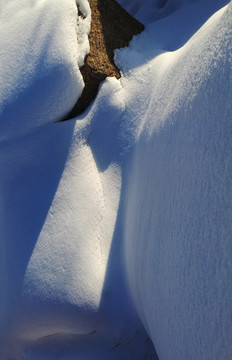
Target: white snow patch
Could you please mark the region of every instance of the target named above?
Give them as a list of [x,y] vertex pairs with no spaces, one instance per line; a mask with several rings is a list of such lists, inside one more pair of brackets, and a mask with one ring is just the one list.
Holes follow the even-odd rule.
[[[231,178],[232,174],[231,161],[232,148],[231,143],[231,100],[232,96],[231,81],[231,15],[232,8],[230,4],[213,16],[194,36],[184,47],[173,53],[164,53],[153,59],[143,69],[144,79],[142,85],[137,76],[137,70],[130,74],[131,80],[128,84],[128,91],[133,117],[127,127],[135,126],[135,138],[136,146],[131,158],[132,162],[128,185],[125,236],[126,260],[132,294],[141,318],[156,347],[159,358],[165,360],[200,359],[204,360],[221,359],[226,360],[231,357],[232,315],[232,284],[231,207]],[[139,82],[142,88],[146,88],[147,97],[140,94],[136,84]],[[123,84],[127,87],[127,77]]]
[[74,0],[61,1],[57,0],[49,1],[41,1],[37,0],[30,2],[23,0],[6,1],[1,0],[0,25],[0,76],[1,80],[0,87],[0,140],[15,136],[43,124],[60,120],[71,110],[81,93],[84,86],[83,80],[78,67],[83,64],[83,59],[89,50],[88,35],[90,23],[90,10],[87,0],[77,2],[84,13],[85,19],[77,15],[77,6]]

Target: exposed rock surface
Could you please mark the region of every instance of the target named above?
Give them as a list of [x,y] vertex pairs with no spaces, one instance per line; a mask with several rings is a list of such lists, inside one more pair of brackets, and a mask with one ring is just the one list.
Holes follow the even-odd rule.
[[85,85],[82,95],[68,117],[71,118],[83,112],[91,102],[97,94],[99,83],[108,76],[115,76],[116,78],[120,78],[120,72],[114,63],[113,56],[113,50],[119,48],[127,46],[132,37],[142,31],[144,27],[140,22],[135,19],[127,12],[114,0],[89,0],[91,11],[91,28],[89,36],[90,48],[90,53],[87,55],[85,63],[81,70]]

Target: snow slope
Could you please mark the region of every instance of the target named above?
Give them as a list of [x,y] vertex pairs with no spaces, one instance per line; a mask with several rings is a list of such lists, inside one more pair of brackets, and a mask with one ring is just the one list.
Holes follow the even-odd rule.
[[[134,125],[135,147],[131,155],[126,206],[125,237],[126,260],[131,289],[139,314],[155,345],[159,358],[171,360],[178,359],[230,359],[232,355],[232,254],[231,233],[232,195],[231,191],[232,115],[231,102],[232,96],[231,79],[232,60],[231,31],[232,6],[230,4],[213,15],[185,45],[173,52],[167,51],[166,46],[156,50],[157,56],[147,60],[147,64],[138,66],[133,71],[129,70],[127,49],[118,53],[119,65],[121,60],[131,81],[122,80],[125,93],[130,94],[127,105],[131,120],[126,126],[131,129]],[[144,46],[145,41],[142,34],[140,39],[135,39],[131,46],[131,50],[140,54]],[[167,18],[154,26],[153,37],[163,29],[168,27],[169,19]],[[146,89],[146,97],[140,89]],[[166,33],[166,41],[170,41]]]
[[[88,1],[78,1],[79,15],[77,27],[77,8],[75,2],[36,1],[29,5],[26,1],[2,1],[1,60],[3,64],[1,68],[1,115],[0,166],[1,170],[0,185],[1,200],[0,275],[1,286],[0,307],[0,359],[47,359],[59,356],[65,357],[84,356],[92,359],[97,353],[106,358],[110,352],[112,358],[125,357],[135,349],[129,343],[131,334],[142,328],[129,301],[123,275],[116,270],[121,269],[122,261],[118,258],[115,266],[117,281],[112,291],[105,284],[109,253],[117,216],[121,183],[121,169],[117,164],[111,163],[101,176],[93,151],[89,145],[92,115],[64,123],[57,123],[72,107],[84,86],[79,70],[88,49],[87,36],[90,18]],[[126,345],[120,354],[111,350],[119,340]],[[144,345],[137,347],[137,357],[147,346],[142,334]],[[112,118],[114,106],[108,105],[108,115]],[[120,308],[115,313],[111,310],[114,306]],[[140,336],[136,335],[136,343],[140,343]],[[91,350],[89,343],[93,343],[95,350]],[[114,114],[119,115],[117,107]]]
[[0,107],[1,111],[0,164],[1,223],[0,232],[0,360],[109,359],[118,360],[157,358],[148,335],[155,346],[160,360],[229,360],[232,355],[232,339],[231,192],[231,20],[232,4],[225,1],[152,1],[120,1],[123,5],[147,24],[145,31],[133,39],[129,47],[115,52],[115,59],[122,72],[122,79],[108,79],[104,82],[94,103],[81,117],[62,123],[55,123],[68,113],[84,86],[78,69],[88,49],[86,40],[90,17],[87,1],[78,1],[81,12],[76,26],[77,10],[75,1],[37,0],[29,4],[24,0],[1,1],[1,28]]

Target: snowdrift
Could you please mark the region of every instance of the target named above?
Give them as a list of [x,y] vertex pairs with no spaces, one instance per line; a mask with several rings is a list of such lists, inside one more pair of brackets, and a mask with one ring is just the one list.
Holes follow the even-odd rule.
[[[144,115],[137,120],[138,125],[135,130],[136,146],[131,157],[131,172],[129,176],[126,206],[125,241],[126,261],[133,297],[143,322],[155,345],[160,359],[230,359],[232,352],[232,327],[231,316],[232,312],[231,223],[231,155],[232,151],[231,132],[232,128],[231,117],[231,22],[232,8],[230,4],[218,12],[193,36],[185,46],[173,53],[163,52],[149,62],[147,88],[150,98],[142,104],[140,100],[140,114]],[[131,108],[135,106],[133,99],[140,99],[133,94]]]
[[29,4],[24,0],[1,1],[0,94],[0,205],[0,359],[35,360],[111,359],[120,360],[152,358],[162,360],[230,360],[232,355],[232,252],[231,237],[232,223],[231,174],[232,93],[231,86],[231,27],[232,5],[226,1],[124,1],[120,3],[146,24],[145,31],[132,40],[129,47],[115,52],[115,60],[122,72],[122,79],[109,78],[103,83],[93,104],[82,116],[66,122],[58,123],[71,109],[84,86],[79,69],[88,50],[87,35],[89,30],[90,14],[88,1],[35,1]]
[[80,6],[83,16],[78,15],[78,9],[74,0],[70,0],[61,2],[57,0],[49,1],[38,1],[29,2],[25,0],[13,1],[7,1],[1,0],[1,8],[0,37],[1,44],[0,55],[0,76],[1,80],[0,87],[0,140],[18,135],[43,124],[60,120],[71,110],[82,91],[84,85],[79,68],[83,63],[85,55],[89,51],[88,36],[90,21],[90,11],[88,1],[80,1]]

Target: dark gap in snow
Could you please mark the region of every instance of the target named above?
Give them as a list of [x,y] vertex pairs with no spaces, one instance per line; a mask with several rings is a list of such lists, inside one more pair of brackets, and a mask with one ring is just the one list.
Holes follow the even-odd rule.
[[80,18],[84,19],[87,17],[85,16],[84,15],[80,9],[80,7],[77,3],[77,11],[78,17],[82,17]]
[[97,95],[99,84],[108,76],[119,78],[121,77],[120,72],[114,62],[114,55],[113,50],[119,48],[127,46],[133,35],[139,34],[144,29],[144,25],[135,19],[114,0],[89,0],[91,11],[91,28],[89,36],[90,48],[90,53],[87,55],[84,66],[80,69],[85,83],[85,87],[80,98],[65,120],[67,120],[79,115],[87,108]]

